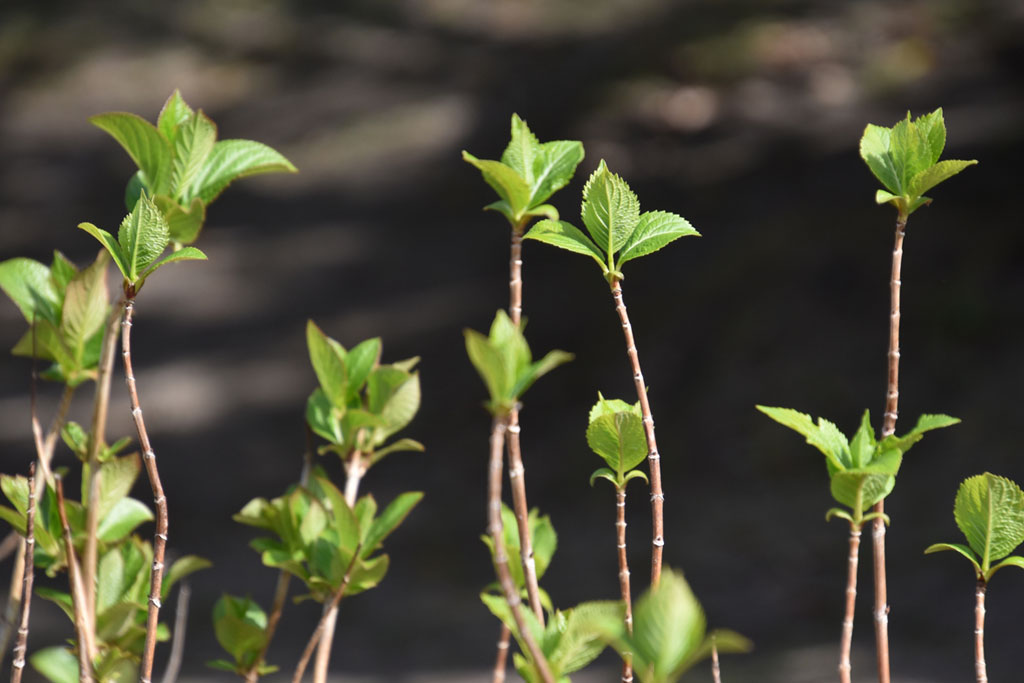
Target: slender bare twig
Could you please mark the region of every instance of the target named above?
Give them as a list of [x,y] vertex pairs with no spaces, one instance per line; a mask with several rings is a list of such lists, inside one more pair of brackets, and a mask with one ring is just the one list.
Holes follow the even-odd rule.
[[501,587],[518,628],[521,639],[532,658],[544,683],[555,683],[543,654],[525,623],[521,607],[521,599],[512,579],[508,566],[508,558],[504,542],[501,513],[502,464],[505,433],[507,429],[507,416],[494,416],[490,440],[489,483],[488,509],[489,531],[494,547],[494,562]]
[[631,325],[623,298],[621,280],[613,279],[611,283],[611,291],[622,326],[625,339],[627,355],[631,364],[636,392],[641,408],[643,425],[648,448],[648,464],[649,464],[653,530],[652,541],[651,587],[656,587],[660,580],[664,542],[664,495],[661,478],[660,457],[655,437],[654,422]]
[[176,605],[175,622],[170,653],[166,669],[162,678],[162,683],[176,683],[183,659],[191,590],[187,582],[183,582],[179,589]]
[[150,683],[151,681],[161,603],[161,592],[168,527],[168,514],[166,498],[158,472],[155,453],[152,448],[143,418],[131,358],[131,332],[135,298],[126,295],[124,302],[124,313],[122,325],[122,353],[132,415],[137,431],[144,464],[150,482],[157,514],[153,548],[153,558],[147,616],[145,641],[140,667],[140,683]]
[[292,683],[300,683],[309,660],[319,641],[326,636],[331,614],[336,617],[339,605],[349,584],[353,570],[358,563],[359,558],[362,548],[361,542],[356,548],[344,575],[340,586],[333,596],[330,602],[326,603],[320,620],[304,650],[292,679]]
[[75,551],[70,527],[66,513],[62,479],[58,475],[55,479],[58,512],[62,527],[67,561],[75,624],[78,640],[79,677],[80,683],[91,683],[94,679],[92,666],[96,656],[96,646],[92,636],[92,631],[88,626],[92,618],[87,609],[85,602],[81,571]]
[[[630,574],[627,557],[626,532],[627,523],[625,518],[626,498],[625,486],[616,488],[616,531],[619,572],[620,594],[625,606],[625,613],[624,618],[627,631],[631,636],[633,632],[633,622],[630,581]],[[622,674],[621,679],[623,683],[629,683],[633,680],[632,661],[631,655],[627,654],[623,659]]]
[[850,660],[857,589],[857,575],[859,559],[859,549],[861,534],[861,528],[851,523],[850,529],[848,567],[848,578],[846,592],[845,611],[842,629],[840,652],[840,659],[838,670],[841,683],[851,683],[851,664]]
[[[34,488],[29,485],[26,515],[26,530],[24,542],[24,554],[25,570],[23,574],[23,582],[21,612],[17,642],[13,652],[11,683],[20,683],[26,662],[27,643],[34,572],[34,551],[35,541],[34,537],[35,505],[36,498]],[[30,464],[29,481],[33,481],[35,474],[35,462]]]
[[988,680],[984,652],[984,634],[985,604],[986,584],[984,579],[979,579],[976,588],[975,627],[975,659],[976,679],[977,683],[987,683]]
[[[901,312],[900,304],[902,256],[907,216],[901,212],[897,220],[892,257],[890,288],[890,324],[886,402],[881,439],[894,433],[898,416],[900,348],[899,339]],[[889,660],[887,583],[886,579],[884,501],[879,501],[872,510],[877,514],[872,527],[873,550],[873,570],[875,587],[874,604],[874,614],[877,660],[879,683],[890,683],[890,665]]]
[[508,421],[508,437],[507,441],[509,464],[508,472],[512,494],[513,506],[520,543],[520,557],[529,603],[540,624],[544,625],[544,614],[540,598],[540,593],[529,522],[529,516],[525,484],[525,470],[521,456],[520,437],[521,430],[518,419],[518,405],[510,411]]
[[711,663],[713,683],[721,683],[721,677],[719,660],[719,656],[715,636],[712,635]]
[[511,632],[509,628],[504,624],[502,624],[498,642],[497,643],[497,652],[494,665],[492,679],[492,683],[504,683],[506,677],[507,659],[510,646]]

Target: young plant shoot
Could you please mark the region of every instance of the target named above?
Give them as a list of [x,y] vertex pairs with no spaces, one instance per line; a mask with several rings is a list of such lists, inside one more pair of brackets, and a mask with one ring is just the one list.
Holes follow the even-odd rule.
[[[860,141],[860,155],[876,178],[885,188],[876,191],[876,202],[893,204],[897,212],[890,282],[890,313],[887,384],[884,419],[881,435],[883,439],[894,433],[898,416],[900,347],[899,340],[901,313],[900,303],[903,245],[908,216],[933,200],[923,194],[978,161],[938,160],[945,146],[946,132],[941,108],[912,121],[909,111],[906,118],[890,128],[868,124]],[[874,610],[879,683],[889,683],[888,611],[885,552],[884,502],[880,499],[876,505],[873,535],[873,564],[875,587]]]
[[943,415],[922,415],[912,431],[900,437],[890,434],[877,442],[871,425],[869,412],[865,411],[860,426],[850,440],[832,422],[820,417],[816,425],[809,415],[788,408],[768,407],[758,405],[758,409],[777,422],[799,433],[825,456],[832,497],[846,508],[831,508],[826,514],[826,520],[839,517],[849,523],[848,581],[838,670],[841,683],[850,683],[851,669],[850,661],[861,531],[864,523],[880,517],[887,524],[889,519],[877,510],[866,512],[892,492],[903,456],[928,431],[957,424],[959,419]]
[[984,649],[985,598],[988,583],[996,571],[1009,566],[1024,568],[1024,557],[1010,554],[1024,541],[1024,493],[1014,481],[988,473],[969,477],[962,483],[955,498],[954,517],[957,525],[967,540],[969,545],[950,543],[936,543],[926,549],[925,554],[946,550],[956,551],[968,559],[974,568],[976,580],[975,632],[975,666],[977,683],[988,683]]
[[[478,159],[465,151],[462,158],[479,170],[485,181],[499,194],[499,201],[485,207],[505,215],[511,227],[509,274],[509,317],[514,325],[520,325],[522,312],[522,240],[526,225],[536,217],[558,218],[558,210],[545,202],[557,191],[569,183],[584,155],[583,145],[578,141],[560,140],[541,143],[518,115],[513,114],[511,122],[511,139],[499,161]],[[533,545],[529,531],[525,473],[522,457],[518,405],[509,409],[507,431],[508,469],[519,538],[519,556],[526,582],[529,603],[540,623],[544,623]],[[503,631],[499,653],[499,659],[507,648],[509,632]]]
[[[640,478],[646,481],[648,476],[635,468],[643,462],[647,454],[647,447],[639,403],[631,405],[621,400],[608,400],[599,394],[599,400],[590,411],[588,428],[586,434],[588,446],[609,465],[595,470],[590,477],[591,486],[598,479],[605,479],[615,487],[616,499],[616,541],[619,572],[620,595],[624,605],[624,621],[628,633],[632,635],[633,623],[630,578],[627,556],[625,507],[626,503],[626,486],[631,479]],[[631,660],[628,654],[623,657],[622,682],[627,683],[632,680]]]
[[[498,310],[487,337],[470,329],[464,331],[467,354],[488,389],[490,399],[485,405],[492,416],[490,444],[488,500],[488,530],[491,537],[494,562],[500,585],[516,625],[514,632],[520,634],[520,643],[525,646],[541,680],[551,683],[555,680],[531,631],[527,629],[519,594],[510,572],[501,516],[502,456],[509,413],[518,403],[525,391],[540,377],[556,367],[572,359],[572,355],[562,351],[551,351],[535,363],[519,324],[515,324],[504,311]],[[544,623],[531,614],[538,624]],[[508,622],[501,620],[510,628]]]
[[540,221],[524,236],[577,253],[589,256],[596,261],[609,285],[625,338],[627,355],[631,365],[647,443],[650,474],[653,528],[652,539],[652,585],[657,585],[660,576],[664,541],[664,494],[661,481],[660,456],[655,438],[654,421],[647,395],[647,390],[622,292],[622,267],[628,261],[655,252],[680,237],[699,234],[685,219],[675,214],[659,211],[640,213],[639,200],[622,178],[610,172],[603,159],[584,187],[581,215],[589,237],[568,222],[551,219]]

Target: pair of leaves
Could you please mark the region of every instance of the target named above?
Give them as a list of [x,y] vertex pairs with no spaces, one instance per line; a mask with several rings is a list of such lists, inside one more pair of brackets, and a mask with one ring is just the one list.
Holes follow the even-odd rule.
[[929,431],[960,423],[959,419],[943,415],[922,415],[912,430],[902,436],[891,435],[878,442],[871,424],[869,411],[865,411],[859,428],[850,441],[832,422],[820,417],[816,425],[809,415],[787,408],[760,406],[756,408],[781,424],[799,433],[825,456],[832,495],[837,501],[851,509],[851,514],[841,510],[829,510],[829,516],[838,516],[858,526],[866,519],[862,513],[887,496],[893,488],[903,455]]
[[1024,493],[1014,481],[988,473],[969,477],[962,483],[955,498],[954,515],[957,525],[968,541],[969,547],[961,544],[943,543],[933,544],[924,553],[931,553],[943,550],[953,550],[965,556],[973,565],[978,579],[987,582],[996,571],[1007,566],[1024,567],[1024,557],[1010,555],[1024,540]]
[[[221,647],[231,655],[234,661],[219,659],[206,663],[212,668],[227,671],[245,676],[255,664],[267,641],[267,615],[257,603],[248,597],[244,598],[223,594],[213,607],[213,620],[215,635]],[[257,672],[262,675],[275,672],[279,667],[258,663]]]
[[[624,608],[620,602],[604,601],[585,602],[566,611],[556,610],[543,628],[531,610],[522,610],[523,617],[551,672],[556,681],[567,681],[567,675],[583,668],[597,657],[607,646],[606,635],[616,622],[621,622],[624,617]],[[488,593],[481,593],[481,599],[491,612],[508,627],[519,643],[522,654],[515,654],[514,661],[517,671],[529,683],[539,683],[542,679],[536,665],[523,641],[518,626],[504,597]]]
[[[528,512],[528,524],[533,548],[536,573],[538,580],[543,576],[549,566],[557,547],[557,535],[548,515],[541,516],[536,507]],[[517,521],[514,511],[502,502],[501,511],[504,544],[508,557],[516,559],[507,563],[513,583],[519,591],[523,591],[526,586],[522,565],[518,560],[521,548]],[[490,535],[484,534],[481,539],[489,549],[494,562],[495,551],[493,540]],[[546,608],[551,609],[550,602],[548,598]]]
[[639,402],[631,405],[619,399],[606,399],[599,393],[599,401],[591,408],[586,436],[589,447],[608,464],[608,468],[600,468],[591,475],[591,486],[597,478],[605,478],[619,489],[624,488],[630,479],[637,478],[647,479],[646,474],[635,469],[646,458],[648,451]]
[[0,287],[19,308],[30,327],[11,351],[15,355],[53,361],[54,367],[43,376],[75,386],[95,375],[105,323],[109,312],[109,296],[107,288],[107,255],[102,251],[90,266],[80,271],[59,252],[55,251],[51,267],[32,259],[19,257],[0,262]]
[[378,515],[377,503],[371,495],[361,497],[353,507],[348,507],[343,494],[319,471],[313,478],[310,488],[296,487],[286,494],[270,501],[260,498],[250,501],[234,518],[237,522],[273,532],[277,538],[258,538],[250,544],[259,552],[265,565],[284,570],[304,581],[315,599],[322,602],[329,599],[339,589],[350,566],[353,570],[344,595],[352,595],[376,586],[387,572],[389,560],[387,555],[372,556],[422,498],[422,492],[402,493]]
[[610,622],[605,627],[605,637],[611,646],[624,657],[631,653],[634,672],[642,683],[668,683],[677,679],[694,664],[710,655],[713,642],[720,653],[749,651],[753,645],[746,638],[732,631],[718,630],[706,634],[706,619],[702,608],[681,573],[669,570],[662,572],[660,583],[645,593],[635,605],[633,634],[629,633],[622,619]]
[[125,200],[129,212],[144,192],[153,198],[168,223],[170,239],[178,246],[195,242],[204,223],[206,207],[232,182],[241,177],[270,172],[296,172],[296,168],[283,156],[268,146],[249,140],[217,140],[217,126],[201,111],[193,111],[176,89],[166,102],[159,115],[156,126],[133,113],[111,112],[90,117],[90,122],[108,133],[122,146],[139,168],[128,183]]
[[530,218],[541,216],[557,220],[558,212],[553,206],[543,203],[558,190],[567,185],[584,156],[584,149],[579,141],[560,140],[541,143],[518,115],[513,114],[511,124],[511,139],[499,161],[479,159],[463,150],[463,159],[478,169],[487,183],[496,191],[501,199],[485,208],[504,214],[515,230],[521,230]]
[[330,443],[329,448],[345,459],[355,450],[361,451],[371,466],[390,453],[400,451],[424,451],[422,444],[411,439],[400,439],[385,446],[386,440],[409,424],[419,409],[421,398],[419,375],[414,370],[418,357],[388,365],[380,365],[381,340],[377,338],[366,340],[349,350],[323,332],[311,319],[306,331],[310,359],[319,384],[307,401],[306,418],[311,429]]
[[78,227],[84,230],[98,240],[110,254],[121,273],[132,297],[141,288],[146,278],[159,268],[171,262],[186,260],[206,260],[205,254],[193,247],[184,247],[160,258],[170,241],[169,226],[163,214],[150,197],[144,193],[122,222],[116,240],[112,234],[88,222],[81,223]]
[[623,279],[622,266],[628,261],[657,251],[680,237],[699,234],[686,219],[672,213],[661,211],[640,213],[639,200],[622,178],[610,171],[603,160],[587,182],[583,192],[581,216],[590,237],[568,222],[548,219],[539,222],[524,236],[570,251],[589,256],[595,260],[609,282]]
[[938,161],[945,146],[946,134],[942,108],[912,120],[909,111],[905,119],[890,128],[868,124],[860,141],[860,155],[885,189],[876,191],[876,203],[892,203],[904,218],[932,200],[923,194],[945,180],[957,174],[977,161],[952,160]]
[[487,337],[471,329],[464,330],[467,355],[488,388],[490,399],[485,407],[494,415],[505,415],[514,407],[524,393],[536,380],[556,367],[571,360],[573,355],[563,351],[551,351],[535,363],[520,326],[515,325],[503,310],[498,310]]

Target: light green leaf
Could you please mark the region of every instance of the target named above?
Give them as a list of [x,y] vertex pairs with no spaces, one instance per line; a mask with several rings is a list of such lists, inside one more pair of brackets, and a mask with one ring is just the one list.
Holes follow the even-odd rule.
[[99,540],[109,543],[118,541],[133,531],[136,527],[145,522],[153,520],[154,516],[147,506],[134,498],[125,497],[116,502],[106,516],[102,520],[99,526],[98,533]]
[[[538,580],[543,577],[552,560],[557,548],[557,535],[553,525],[548,515],[541,516],[538,510],[534,508],[528,513],[528,520],[534,552],[535,567]],[[518,554],[518,544],[515,550]]]
[[815,447],[825,455],[830,474],[852,467],[852,460],[847,439],[834,424],[820,417],[816,426],[810,416],[792,409],[777,407],[769,407],[758,405],[757,409],[774,420],[805,436],[807,443]]
[[[348,587],[343,595],[353,595],[371,589],[380,583],[386,574],[389,567],[389,556],[381,555],[368,560],[361,561],[353,571]],[[342,576],[334,586],[336,590],[340,585]]]
[[617,473],[611,469],[606,467],[603,467],[596,470],[591,474],[590,480],[590,484],[592,487],[598,478],[604,478],[617,488],[621,487],[617,477]]
[[201,251],[195,247],[187,246],[171,253],[152,264],[142,275],[143,278],[148,277],[158,269],[170,263],[191,260],[207,260],[206,255]]
[[29,659],[33,667],[46,678],[53,683],[79,683],[79,671],[77,658],[70,650],[64,647],[49,647],[38,651],[32,654]]
[[502,200],[506,202],[513,217],[517,219],[529,206],[530,189],[525,180],[514,170],[508,166],[498,161],[479,159],[463,150],[463,159],[478,169],[481,173],[485,182],[492,187]]
[[101,464],[100,474],[100,494],[98,514],[101,520],[107,517],[113,508],[129,494],[141,470],[141,463],[139,457],[133,453]]
[[1013,566],[1024,569],[1024,557],[1014,555],[1006,558],[990,569],[985,581],[989,580],[994,573],[999,570],[1006,567]]
[[144,119],[134,114],[119,112],[112,112],[90,117],[88,121],[110,134],[122,146],[143,173],[146,185],[156,194],[165,194],[170,177],[171,147],[167,138],[154,126]]
[[64,375],[71,373],[79,369],[72,352],[63,341],[63,337],[54,325],[47,320],[41,319],[23,336],[11,351],[14,356],[33,357],[53,361],[59,365]]
[[360,553],[362,557],[369,557],[381,544],[385,538],[389,535],[402,523],[409,513],[423,498],[423,492],[405,492],[395,498],[373,522],[363,542],[363,546]]
[[624,619],[624,605],[617,601],[594,601],[582,603],[567,611],[561,632],[553,648],[546,653],[549,665],[562,676],[578,671],[594,660],[607,647],[603,636],[611,626]]
[[619,412],[631,412],[638,416],[642,415],[640,406],[638,401],[632,404],[619,399],[607,399],[599,392],[599,399],[590,410],[588,417],[588,423],[592,422],[603,415],[612,415]]
[[169,228],[162,214],[150,198],[143,194],[133,210],[123,221],[118,232],[118,241],[128,269],[127,279],[134,284],[147,269],[160,255],[169,243]]
[[557,221],[559,218],[559,213],[556,207],[549,204],[542,204],[531,208],[523,214],[524,216],[531,217],[538,217]]
[[831,493],[836,501],[856,511],[859,501],[860,507],[859,512],[864,512],[876,503],[885,498],[892,490],[895,484],[895,477],[891,475],[860,470],[840,471],[832,475],[830,485]]
[[384,426],[378,433],[376,442],[381,443],[389,436],[400,430],[409,424],[418,410],[421,397],[418,373],[410,373],[387,366],[378,368],[370,374],[367,384],[368,409],[382,419]]
[[467,353],[471,362],[484,382],[490,394],[490,400],[488,406],[492,413],[498,413],[507,408],[511,386],[513,378],[509,373],[501,353],[490,343],[488,338],[473,330],[465,329],[464,333]]
[[877,204],[883,204],[891,202],[895,204],[898,207],[903,200],[902,196],[895,195],[885,190],[877,190],[876,193],[875,200]]
[[870,418],[870,412],[866,410],[863,415],[861,424],[850,443],[851,464],[854,469],[862,467],[870,463],[875,452],[876,446],[874,431],[871,425]]
[[193,116],[193,111],[181,96],[179,90],[175,89],[164,105],[158,117],[157,127],[167,140],[173,143],[176,138],[178,127]]
[[[868,124],[862,136],[860,143],[860,155],[874,175],[893,196],[902,194],[902,189],[890,149],[891,129],[873,124]],[[885,203],[881,201],[877,203]]]
[[70,261],[58,250],[54,250],[53,254],[53,258],[50,269],[50,276],[55,286],[58,296],[66,289],[68,284],[71,280],[78,272],[76,266]]
[[44,318],[55,324],[58,322],[59,294],[51,278],[51,269],[41,263],[29,258],[17,257],[0,262],[0,287],[18,307],[27,322],[31,324],[40,318]]
[[529,366],[518,378],[511,394],[515,399],[519,399],[532,385],[535,381],[555,368],[574,359],[574,354],[559,350],[555,350],[546,354],[543,358]]
[[339,445],[344,444],[344,437],[341,424],[337,417],[335,408],[321,388],[317,388],[312,393],[307,401],[306,412],[306,420],[312,430],[321,437],[334,444]]
[[525,182],[527,186],[535,185],[534,170],[534,162],[541,148],[539,141],[526,124],[517,114],[513,113],[511,121],[511,130],[510,141],[501,157],[501,163],[513,169]]
[[388,454],[395,452],[412,451],[421,452],[425,451],[424,445],[417,441],[408,438],[404,438],[396,441],[383,448],[374,450],[371,455],[371,464],[375,464]]
[[597,246],[608,255],[608,261],[626,243],[633,232],[639,219],[639,200],[622,178],[609,171],[603,159],[587,182],[583,191],[582,220]]
[[930,554],[946,550],[951,550],[956,552],[967,558],[971,562],[974,567],[978,577],[982,577],[982,570],[977,558],[970,548],[961,544],[949,543],[936,543],[928,547],[923,553]]
[[946,137],[946,131],[942,109],[939,108],[932,112],[921,116],[914,122],[925,143],[924,147],[927,151],[926,160],[929,165],[934,164],[938,161],[944,148]]
[[100,242],[107,250],[125,279],[130,280],[130,275],[131,269],[126,255],[118,242],[111,233],[101,229],[91,223],[83,222],[78,225],[79,228],[86,231]]
[[650,668],[651,680],[661,681],[680,674],[682,665],[688,661],[704,640],[706,624],[703,610],[682,575],[673,571],[664,571],[658,586],[650,590],[637,602],[634,612],[634,634],[628,641],[632,648],[637,671]]
[[[265,643],[266,638],[267,616],[257,603],[248,598],[241,598],[226,594],[216,601],[213,610],[213,619],[215,635],[220,644],[235,660],[237,664],[252,664]],[[227,670],[235,671],[234,667]]]
[[106,251],[101,251],[94,263],[74,276],[67,285],[60,328],[65,342],[72,350],[79,367],[83,364],[85,347],[87,343],[97,332],[101,331],[108,316],[109,304],[107,282],[108,255]]
[[312,366],[325,395],[336,408],[343,411],[346,406],[345,400],[347,395],[348,375],[344,349],[338,344],[331,344],[329,337],[310,319],[307,323],[307,343]]
[[112,548],[99,559],[96,577],[96,605],[97,613],[101,614],[127,597],[126,593],[131,586],[132,581],[135,577],[125,575],[125,562],[121,548]]
[[970,546],[980,558],[983,571],[987,571],[991,563],[1006,557],[1024,541],[1024,492],[1011,480],[988,473],[967,478],[959,487],[954,506],[954,516],[958,526],[967,539]]
[[636,227],[623,247],[615,269],[620,270],[627,261],[652,253],[681,237],[688,236],[701,236],[687,220],[675,214],[662,211],[644,212],[639,218]]
[[607,270],[604,255],[590,239],[579,230],[566,221],[542,220],[537,223],[525,234],[524,239],[532,239],[574,252],[592,257],[603,270]]
[[348,388],[346,400],[351,401],[357,396],[374,367],[378,364],[381,352],[382,343],[381,338],[377,337],[363,341],[348,351],[345,360],[348,376]]
[[187,209],[176,201],[164,195],[158,195],[154,197],[154,201],[164,216],[168,224],[169,234],[171,241],[177,244],[190,244],[196,241],[204,223],[206,214],[204,201],[197,197],[193,198]]
[[173,562],[169,569],[164,577],[161,592],[162,599],[166,599],[174,585],[183,578],[197,571],[209,568],[213,566],[212,562],[204,558],[193,555],[186,555]]
[[526,180],[531,189],[528,205],[531,208],[538,206],[549,198],[557,191],[567,185],[572,178],[577,167],[584,157],[584,151],[582,143],[578,141],[559,140],[543,143],[533,160],[531,177]]
[[646,438],[641,418],[630,410],[599,417],[589,424],[586,434],[587,442],[591,449],[606,461],[617,474],[617,478],[623,477],[626,471],[633,469],[645,459],[648,453]]
[[909,194],[915,196],[922,195],[938,184],[962,171],[969,166],[978,164],[977,160],[945,160],[935,164],[916,174],[910,181]]
[[179,125],[173,145],[173,158],[169,188],[173,197],[188,203],[193,197],[186,195],[191,189],[191,184],[203,166],[213,149],[217,135],[217,127],[201,110]]
[[183,195],[190,199],[198,195],[207,205],[211,202],[233,181],[240,178],[258,174],[278,172],[298,172],[294,165],[278,152],[270,147],[255,141],[236,139],[217,141],[206,162],[196,176],[187,194]]

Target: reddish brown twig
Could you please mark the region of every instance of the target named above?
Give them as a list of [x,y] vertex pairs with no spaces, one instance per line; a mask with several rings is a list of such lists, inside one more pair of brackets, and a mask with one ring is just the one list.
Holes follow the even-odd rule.
[[721,683],[721,677],[719,660],[719,656],[715,636],[712,634],[711,663],[712,675],[713,683]]
[[613,279],[611,283],[611,292],[622,327],[626,345],[626,350],[632,369],[635,388],[641,409],[643,425],[648,448],[653,531],[652,539],[651,587],[656,587],[660,581],[664,541],[664,495],[661,478],[660,457],[655,437],[654,422],[631,325],[623,298],[621,280]]
[[851,664],[850,660],[857,589],[857,575],[859,560],[859,549],[861,534],[861,529],[851,523],[849,541],[848,578],[846,592],[845,611],[842,630],[840,650],[840,659],[838,670],[841,683],[851,683]]
[[510,646],[511,635],[511,631],[506,625],[502,624],[499,639],[497,643],[497,652],[494,665],[492,679],[492,683],[504,683],[506,677],[507,659]]
[[[630,576],[627,557],[626,532],[627,524],[625,518],[626,496],[625,486],[616,488],[616,526],[617,552],[619,571],[620,595],[625,607],[625,613],[624,618],[627,631],[631,636],[633,632],[633,621],[631,597]],[[622,675],[621,679],[623,683],[630,683],[633,679],[631,654],[623,657]]]
[[[28,499],[26,513],[26,531],[24,541],[24,564],[21,612],[17,641],[13,654],[11,683],[20,683],[26,662],[27,643],[34,572],[34,551],[35,541],[34,537],[35,505],[36,497],[34,489],[30,484],[28,488]],[[34,481],[35,471],[35,462],[30,464],[29,481]]]
[[156,528],[153,544],[153,558],[147,616],[145,641],[140,667],[140,683],[151,683],[152,672],[161,603],[161,592],[168,527],[168,513],[166,499],[157,467],[156,459],[143,418],[131,359],[131,334],[134,300],[131,296],[124,299],[124,315],[122,325],[122,347],[123,361],[131,408],[131,414],[135,424],[145,467],[151,485],[156,511]]
[[984,650],[984,629],[986,584],[983,579],[979,579],[976,586],[975,629],[975,659],[976,679],[977,683],[986,683],[988,682]]
[[81,683],[90,683],[94,680],[93,665],[96,654],[96,647],[89,624],[93,622],[92,615],[87,610],[80,568],[74,548],[71,530],[66,513],[62,479],[58,475],[55,479],[58,514],[62,527],[67,561],[75,624],[78,639],[79,679]]

